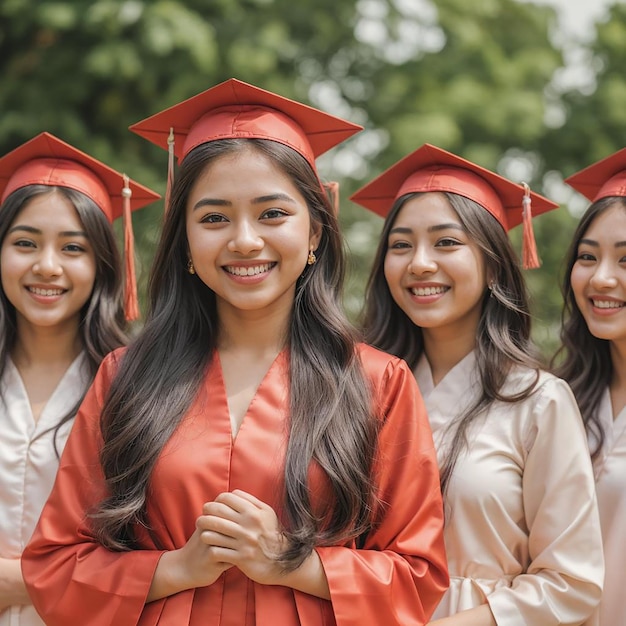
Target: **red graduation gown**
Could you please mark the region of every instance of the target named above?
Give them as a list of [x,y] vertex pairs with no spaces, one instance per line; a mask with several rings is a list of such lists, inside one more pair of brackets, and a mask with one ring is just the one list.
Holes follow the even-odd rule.
[[[122,553],[110,551],[94,541],[84,515],[103,494],[102,473],[98,462],[101,439],[99,428],[100,408],[117,366],[115,353],[106,358],[77,416],[61,462],[54,489],[22,559],[23,575],[36,608],[50,626],[200,625],[205,626],[304,626],[421,625],[427,622],[448,584],[443,539],[443,516],[435,452],[424,406],[412,373],[404,362],[366,346],[359,346],[366,372],[373,382],[375,400],[383,425],[380,432],[377,484],[387,512],[381,524],[371,532],[361,550],[351,545],[318,548],[331,591],[331,602],[282,586],[266,586],[251,581],[236,568],[229,569],[211,586],[189,590],[146,604],[145,600],[161,553],[147,532],[139,532],[142,549]],[[234,441],[218,354],[213,357],[201,392],[162,453],[153,473],[147,511],[152,533],[166,550],[181,548],[193,532],[203,504],[225,491],[243,489],[273,507],[280,519],[287,418],[287,352],[280,354],[262,381]],[[310,475],[313,504],[320,506],[326,486],[318,467],[313,466]]]

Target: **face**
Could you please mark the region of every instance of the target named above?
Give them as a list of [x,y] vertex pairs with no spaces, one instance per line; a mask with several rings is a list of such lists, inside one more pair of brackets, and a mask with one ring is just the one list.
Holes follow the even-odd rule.
[[582,237],[577,250],[577,257],[572,269],[570,277],[571,287],[577,304],[591,333],[598,338],[616,342],[626,340],[626,210],[619,206],[613,206],[596,217]]
[[296,282],[306,267],[309,251],[317,248],[319,237],[312,226],[308,207],[305,200],[289,177],[268,157],[250,149],[221,157],[209,165],[195,183],[188,198],[186,210],[186,226],[190,257],[199,278],[216,293],[219,316],[234,312],[245,312],[264,315],[277,311],[290,312],[294,298]]
[[389,234],[387,251],[384,266],[385,277],[394,300],[412,321],[423,329],[425,336],[474,336],[480,317],[482,299],[487,285],[483,256],[479,248],[470,240],[457,215],[442,193],[428,193],[409,199],[400,210]]
[[26,325],[33,328],[54,330],[77,329],[80,322],[80,311],[89,299],[94,285],[96,270],[95,257],[77,213],[70,201],[57,191],[36,196],[26,203],[9,228],[0,250],[0,270],[2,286],[7,298],[16,309],[18,330]]

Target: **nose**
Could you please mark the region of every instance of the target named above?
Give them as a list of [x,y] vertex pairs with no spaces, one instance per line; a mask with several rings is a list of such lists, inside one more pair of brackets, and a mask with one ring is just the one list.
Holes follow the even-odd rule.
[[43,277],[53,277],[61,275],[63,271],[62,264],[55,250],[49,247],[44,247],[39,253],[32,267],[33,273]]
[[605,261],[598,264],[590,280],[590,284],[592,288],[600,290],[603,289],[607,289],[616,287],[618,282],[613,269],[608,261]]
[[228,244],[229,251],[245,255],[252,253],[263,248],[264,243],[257,230],[254,223],[247,219],[243,219],[233,224],[234,228],[233,235]]
[[430,273],[434,273],[437,269],[437,265],[427,246],[417,246],[415,252],[411,258],[408,267],[408,271],[415,276],[419,276]]

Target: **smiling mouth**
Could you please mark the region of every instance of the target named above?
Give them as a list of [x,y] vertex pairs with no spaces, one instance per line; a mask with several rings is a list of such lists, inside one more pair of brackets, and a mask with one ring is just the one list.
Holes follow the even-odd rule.
[[624,302],[612,301],[601,300],[597,300],[593,299],[592,303],[594,307],[602,309],[615,309],[624,307]]
[[410,290],[414,296],[427,296],[440,294],[445,292],[449,290],[449,287],[443,286],[439,286],[435,287],[425,287],[411,288]]
[[28,291],[36,295],[43,296],[58,296],[63,294],[67,290],[58,288],[52,289],[43,289],[35,287],[27,287]]
[[244,267],[238,266],[224,266],[225,271],[232,275],[239,276],[253,276],[261,274],[267,272],[277,264],[274,262],[253,266]]

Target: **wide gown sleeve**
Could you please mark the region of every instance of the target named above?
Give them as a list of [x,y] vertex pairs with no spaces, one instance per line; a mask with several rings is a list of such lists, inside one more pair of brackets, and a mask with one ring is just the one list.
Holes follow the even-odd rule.
[[367,536],[361,550],[344,547],[323,547],[318,549],[329,584],[334,615],[338,626],[359,626],[366,624],[416,626],[426,624],[449,583],[443,537],[443,511],[436,456],[425,408],[412,373],[404,361],[392,360],[388,365],[375,395],[379,402],[382,424],[379,437],[378,474],[379,497],[385,504],[385,513],[378,525]]
[[99,420],[104,397],[115,371],[115,355],[110,355],[104,361],[78,413],[62,457],[55,484],[32,538],[22,556],[22,569],[27,588],[35,607],[48,626],[88,625],[93,626],[126,626],[136,625],[144,608],[145,602],[161,552],[156,550],[135,550],[128,552],[112,552],[95,541],[89,530],[85,515],[103,496],[103,477],[99,463],[101,440]]
[[578,625],[587,619],[600,600],[604,573],[601,533],[592,471],[585,433],[575,400],[568,386],[561,380],[552,378],[538,390],[527,432],[527,452],[522,484],[525,518],[528,531],[530,564],[525,573],[514,578],[510,587],[497,588],[487,599],[498,625],[525,626],[529,624],[555,625]]

